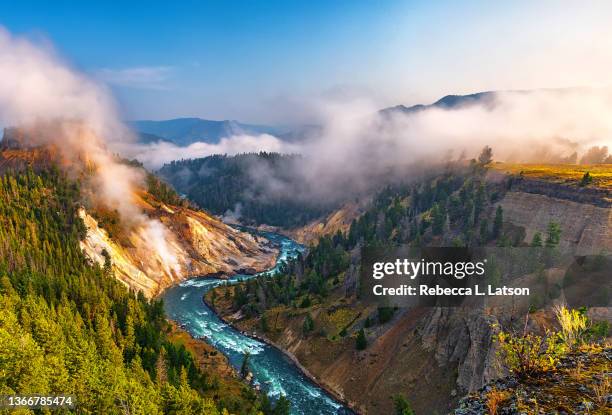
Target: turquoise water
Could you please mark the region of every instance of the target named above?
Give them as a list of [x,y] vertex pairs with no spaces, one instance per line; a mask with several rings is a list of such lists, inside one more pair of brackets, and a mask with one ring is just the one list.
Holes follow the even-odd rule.
[[[273,347],[245,335],[223,322],[203,301],[204,294],[212,288],[225,282],[225,280],[210,278],[196,278],[184,282],[165,291],[163,297],[166,314],[169,318],[177,322],[193,336],[197,338],[203,338],[226,356],[234,367],[239,368],[242,362],[244,353],[248,351],[250,355],[250,369],[254,377],[254,383],[274,398],[284,395],[291,401],[291,413],[300,415],[351,414],[351,412],[303,375],[301,371],[283,354]],[[280,253],[275,267],[257,275],[271,275],[278,271],[279,267],[289,259],[296,256],[304,248],[293,240],[274,233],[264,233],[263,235],[280,246]],[[243,281],[254,276],[238,275],[231,278],[229,282]]]

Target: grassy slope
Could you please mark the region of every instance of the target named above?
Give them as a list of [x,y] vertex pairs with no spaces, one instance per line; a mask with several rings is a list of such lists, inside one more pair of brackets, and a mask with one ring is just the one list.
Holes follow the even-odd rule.
[[502,163],[494,163],[491,167],[497,171],[513,174],[522,174],[524,177],[543,180],[557,183],[573,185],[577,186],[586,172],[589,172],[593,179],[592,183],[588,186],[604,188],[612,190],[612,164],[593,165],[555,164],[524,164]]

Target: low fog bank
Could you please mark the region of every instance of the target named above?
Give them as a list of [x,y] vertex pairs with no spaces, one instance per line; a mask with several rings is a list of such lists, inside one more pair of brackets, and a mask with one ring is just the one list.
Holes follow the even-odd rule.
[[[309,203],[316,201],[330,202],[370,191],[392,181],[408,179],[428,166],[436,166],[451,160],[474,158],[486,144],[493,147],[495,161],[546,163],[604,163],[612,161],[607,148],[612,142],[612,89],[572,88],[574,89],[487,93],[480,99],[453,99],[453,105],[437,105],[381,111],[365,99],[346,102],[322,102],[319,106],[318,133],[299,142],[288,143],[270,135],[229,137],[216,144],[195,143],[188,147],[180,147],[167,143],[134,146],[125,149],[154,169],[171,160],[201,157],[212,154],[235,154],[260,151],[299,154],[304,155],[282,171],[270,169],[266,163],[254,164],[250,167],[253,183],[259,188],[267,188],[271,197],[288,196]],[[296,193],[297,188],[309,191]]]

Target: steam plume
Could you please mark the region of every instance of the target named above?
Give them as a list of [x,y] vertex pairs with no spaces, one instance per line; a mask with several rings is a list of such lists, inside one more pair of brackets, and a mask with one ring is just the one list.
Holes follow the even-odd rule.
[[125,142],[131,139],[130,133],[121,122],[112,98],[105,88],[73,70],[49,48],[40,47],[25,39],[14,37],[0,26],[0,124],[7,126],[16,126],[25,131],[31,145],[54,145],[68,165],[80,161],[92,166],[95,172],[93,183],[95,201],[119,212],[122,222],[138,230],[140,237],[144,238],[169,272],[180,272],[175,250],[166,241],[169,235],[163,224],[144,215],[135,203],[135,189],[143,185],[142,172],[116,162],[109,150],[121,142]]

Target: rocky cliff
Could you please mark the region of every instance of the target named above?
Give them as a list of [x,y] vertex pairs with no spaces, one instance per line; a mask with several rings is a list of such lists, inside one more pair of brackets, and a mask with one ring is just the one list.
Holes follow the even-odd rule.
[[545,235],[548,225],[552,221],[558,223],[562,229],[561,238],[561,245],[576,248],[577,252],[583,254],[595,254],[601,251],[612,252],[612,208],[602,206],[604,200],[600,199],[593,200],[594,203],[585,203],[543,194],[513,190],[507,193],[500,203],[504,212],[504,220],[525,229],[527,242],[531,240],[537,231]]
[[301,244],[308,245],[317,241],[321,236],[328,235],[333,235],[339,231],[343,233],[347,232],[350,227],[352,221],[364,213],[366,207],[368,202],[364,200],[360,202],[347,202],[338,209],[332,212],[322,219],[315,220],[301,227],[283,231],[281,231]]
[[146,240],[142,228],[135,228],[129,231],[125,243],[111,237],[85,209],[81,209],[80,214],[87,228],[87,236],[81,243],[81,247],[88,257],[102,266],[109,260],[115,276],[132,289],[141,291],[148,296],[155,296],[165,288],[190,277],[211,275],[228,276],[246,268],[259,271],[271,267],[274,263],[277,251],[265,238],[256,237],[248,233],[239,231],[202,212],[180,207],[163,205],[161,210],[150,208],[149,215],[154,216],[170,231],[165,236],[166,240],[174,250],[176,267],[168,267],[166,262],[159,253],[151,249],[150,242]]

